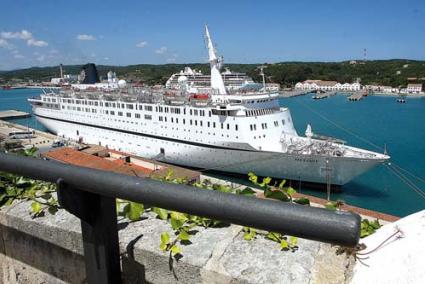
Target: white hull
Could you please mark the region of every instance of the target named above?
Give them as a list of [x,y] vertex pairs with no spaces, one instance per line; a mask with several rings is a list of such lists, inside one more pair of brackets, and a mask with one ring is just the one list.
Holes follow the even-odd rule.
[[[74,123],[56,119],[37,116],[37,120],[50,131],[65,138],[75,140],[81,140],[86,143],[99,144],[114,149],[148,158],[156,159],[161,161],[203,169],[209,169],[244,174],[252,171],[257,175],[319,183],[327,183],[328,177],[331,184],[342,185],[383,161],[378,159],[364,159],[345,157],[326,157],[322,156],[287,154],[279,152],[250,150],[227,149],[220,147],[185,141],[178,142],[173,139],[163,138],[155,138],[150,135],[122,130],[115,130],[96,127],[88,124]],[[328,166],[329,176],[327,176],[326,161],[329,161]]]

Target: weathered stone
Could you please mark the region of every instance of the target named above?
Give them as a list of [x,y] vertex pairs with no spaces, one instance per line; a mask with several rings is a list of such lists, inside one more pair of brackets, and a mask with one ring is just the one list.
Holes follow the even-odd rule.
[[[233,225],[221,228],[195,228],[189,244],[181,245],[183,256],[177,261],[170,257],[169,253],[159,250],[161,232],[168,232],[173,239],[174,233],[169,223],[156,218],[155,214],[144,213],[145,219],[135,222],[120,220],[118,224],[123,275],[126,283],[304,283],[311,281],[319,283],[336,283],[340,279],[344,279],[343,263],[334,253],[334,249],[314,241],[298,239],[299,248],[294,251],[281,251],[279,244],[266,239],[260,233],[254,241],[244,241],[240,226]],[[80,283],[85,281],[84,264],[80,226],[80,220],[61,209],[55,214],[33,219],[30,215],[30,202],[22,202],[0,210],[0,233],[2,241],[0,248],[1,277],[4,283],[59,283],[63,282]],[[327,276],[330,270],[326,265],[327,260],[332,261],[328,264],[335,268],[333,278]]]

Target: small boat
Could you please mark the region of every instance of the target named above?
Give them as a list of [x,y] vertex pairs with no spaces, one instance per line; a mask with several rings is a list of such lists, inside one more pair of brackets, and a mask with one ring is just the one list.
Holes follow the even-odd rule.
[[403,98],[398,98],[397,101],[399,103],[406,103],[406,100]]

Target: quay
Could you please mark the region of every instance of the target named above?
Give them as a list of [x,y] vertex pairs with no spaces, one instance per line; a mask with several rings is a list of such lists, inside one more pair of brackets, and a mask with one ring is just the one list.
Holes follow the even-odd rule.
[[348,100],[351,101],[359,101],[363,99],[364,94],[360,92],[356,92],[354,93],[348,97]]
[[22,111],[14,110],[7,110],[3,111],[0,111],[0,120],[14,119],[19,118],[26,118],[31,116],[30,114]]
[[300,96],[315,92],[314,90],[290,90],[288,91],[284,90],[279,93],[279,97],[282,98],[288,98]]
[[336,92],[326,92],[324,93],[319,93],[313,96],[312,98],[317,100],[318,99],[323,99],[336,95]]

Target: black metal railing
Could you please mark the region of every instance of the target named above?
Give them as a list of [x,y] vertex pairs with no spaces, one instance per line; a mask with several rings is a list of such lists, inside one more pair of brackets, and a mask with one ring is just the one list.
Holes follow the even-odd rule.
[[147,204],[158,207],[201,216],[236,224],[300,237],[313,240],[352,247],[358,244],[360,232],[360,216],[350,212],[332,211],[325,209],[249,197],[209,190],[201,190],[197,188],[183,185],[166,183],[146,178],[133,177],[104,171],[69,165],[57,162],[0,153],[0,170],[41,180],[58,183],[58,200],[61,206],[81,219],[83,243],[87,277],[88,283],[121,283],[121,278],[116,209],[115,199],[118,198]]

